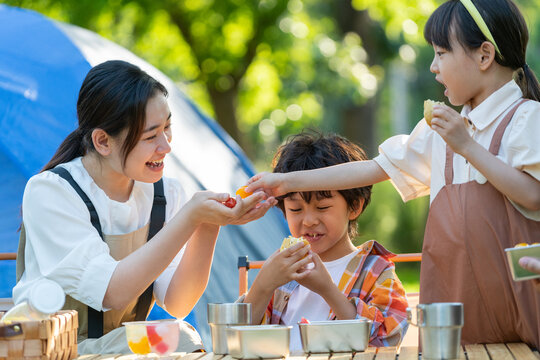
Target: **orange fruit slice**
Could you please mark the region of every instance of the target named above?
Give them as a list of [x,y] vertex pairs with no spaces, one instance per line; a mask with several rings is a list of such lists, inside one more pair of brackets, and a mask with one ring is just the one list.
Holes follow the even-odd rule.
[[247,197],[253,193],[249,192],[248,192],[244,189],[246,189],[247,185],[240,187],[236,192],[236,194],[240,196],[243,199]]

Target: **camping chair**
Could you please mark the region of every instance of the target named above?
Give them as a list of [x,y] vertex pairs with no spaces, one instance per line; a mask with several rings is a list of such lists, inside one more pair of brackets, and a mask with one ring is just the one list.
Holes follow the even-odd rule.
[[[238,259],[239,281],[239,296],[240,296],[247,292],[248,286],[248,270],[253,269],[260,269],[263,265],[265,261],[249,261],[247,256],[239,256]],[[394,263],[401,262],[420,262],[422,257],[421,253],[407,253],[403,254],[398,254],[391,259]],[[418,296],[418,293],[408,293],[407,296]]]
[[[0,312],[4,312],[10,309],[14,305],[13,300],[12,298],[0,298]],[[0,253],[0,261],[3,260],[16,260],[17,254],[15,253]]]
[[[247,256],[239,256],[238,259],[239,281],[239,296],[240,296],[246,293],[248,289],[248,269],[260,269],[263,265],[265,261],[249,261]],[[400,346],[418,346],[418,328],[410,325],[403,339]],[[422,254],[420,253],[406,253],[402,254],[398,254],[391,259],[394,263],[403,262],[421,262]],[[419,302],[419,293],[407,293],[406,295],[410,308],[415,307]]]

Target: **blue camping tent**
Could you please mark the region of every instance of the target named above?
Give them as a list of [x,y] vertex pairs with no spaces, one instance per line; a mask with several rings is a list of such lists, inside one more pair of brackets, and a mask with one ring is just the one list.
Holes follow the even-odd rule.
[[[169,104],[172,113],[173,131],[172,153],[167,157],[165,175],[178,178],[189,193],[203,189],[233,193],[253,174],[252,166],[237,144],[213,121],[200,112],[172,81],[155,68],[125,49],[87,30],[71,25],[54,21],[32,11],[0,5],[0,184],[0,252],[15,252],[17,248],[22,196],[26,182],[32,175],[36,174],[51,157],[60,143],[76,126],[76,100],[81,83],[91,67],[110,59],[121,59],[136,64],[165,85],[169,91]],[[279,211],[272,209],[264,218],[242,226],[225,226],[220,233],[208,288],[190,316],[206,342],[210,344],[206,316],[206,302],[230,302],[237,298],[238,280],[236,264],[238,255],[247,255],[252,259],[259,260],[268,257],[278,246],[288,231]],[[11,297],[11,289],[15,283],[15,263],[2,261],[0,265],[0,297]]]

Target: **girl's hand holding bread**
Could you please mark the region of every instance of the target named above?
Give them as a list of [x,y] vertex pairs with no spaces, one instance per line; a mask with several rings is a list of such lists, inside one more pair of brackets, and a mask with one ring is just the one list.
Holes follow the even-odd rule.
[[438,104],[439,105],[446,105],[442,102],[438,102],[429,99],[424,101],[424,117],[427,124],[431,127],[431,123],[433,118],[433,113],[434,105]]
[[442,102],[438,102],[431,100],[426,100],[424,103],[424,117],[428,125],[439,134],[452,149],[456,153],[463,155],[469,145],[475,142],[469,134],[465,125],[468,120],[460,114]]

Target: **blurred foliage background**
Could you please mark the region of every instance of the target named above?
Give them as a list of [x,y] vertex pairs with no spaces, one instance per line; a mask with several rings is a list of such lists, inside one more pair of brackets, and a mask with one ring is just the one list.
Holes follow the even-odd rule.
[[[422,117],[423,100],[427,98],[444,100],[442,89],[428,69],[434,52],[423,39],[423,27],[428,17],[442,1],[427,0],[106,0],[7,0],[6,4],[35,10],[50,17],[92,30],[132,51],[164,72],[208,114],[217,120],[241,146],[259,171],[270,170],[272,156],[277,146],[289,135],[299,132],[304,128],[312,128],[339,133],[364,146],[371,157],[377,155],[377,145],[388,137],[398,133],[408,133]],[[372,203],[360,218],[358,242],[376,238],[394,252],[420,252],[428,206],[427,197],[404,204],[389,182],[374,185]],[[517,0],[518,4],[527,19],[531,35],[528,51],[528,62],[532,69],[540,69],[540,16],[540,0]]]

